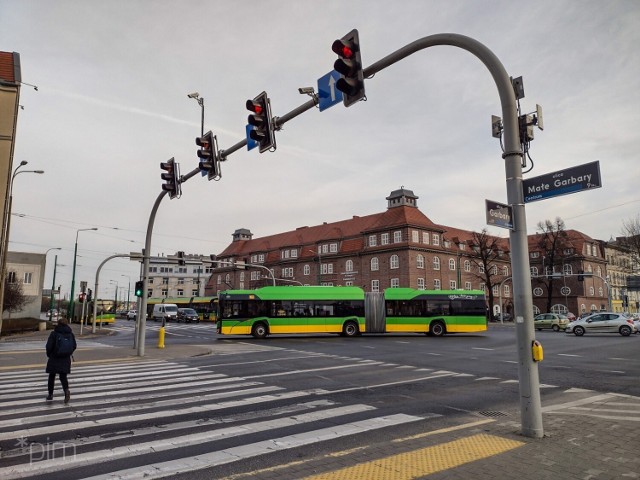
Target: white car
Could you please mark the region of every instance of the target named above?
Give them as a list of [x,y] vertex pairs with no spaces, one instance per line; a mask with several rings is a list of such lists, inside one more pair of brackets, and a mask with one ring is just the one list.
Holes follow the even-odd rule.
[[135,310],[130,310],[126,313],[126,317],[128,321],[131,320],[135,320],[137,315],[137,311]]
[[638,331],[632,319],[628,318],[624,314],[609,312],[598,312],[593,314],[569,323],[565,331],[567,333],[573,333],[577,336],[581,336],[587,333],[617,333],[623,336],[628,336]]

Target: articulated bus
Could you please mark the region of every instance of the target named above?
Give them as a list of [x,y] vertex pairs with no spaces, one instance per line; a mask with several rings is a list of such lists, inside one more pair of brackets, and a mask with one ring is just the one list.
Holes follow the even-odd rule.
[[177,297],[161,298],[151,297],[147,299],[147,318],[151,318],[154,305],[159,304],[176,304],[180,308],[193,308],[198,314],[200,321],[210,321],[214,322],[217,320],[218,302],[218,297],[212,296],[208,297]]
[[255,290],[231,290],[219,293],[219,315],[217,323],[217,333],[224,335],[251,335],[257,338],[263,338],[270,334],[299,333],[335,333],[350,337],[364,333],[422,333],[435,336],[442,336],[448,333],[481,332],[487,329],[485,293],[479,290],[428,291],[405,288],[389,288],[383,293],[374,292],[368,293],[356,287],[277,286],[260,288]]

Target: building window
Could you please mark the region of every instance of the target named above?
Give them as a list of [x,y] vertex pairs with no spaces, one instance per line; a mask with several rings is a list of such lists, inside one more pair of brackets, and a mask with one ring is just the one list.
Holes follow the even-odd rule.
[[331,263],[323,263],[322,266],[322,274],[333,274],[333,264]]
[[599,296],[601,296],[602,298],[603,294],[603,288],[601,287],[600,286],[598,290]]
[[374,292],[379,292],[379,280],[372,280],[371,283],[371,291]]
[[329,248],[328,244],[324,244],[323,246],[322,244],[322,253],[324,254],[329,253]]
[[602,275],[602,271],[600,266],[598,266],[596,270],[597,276],[601,277]]
[[416,268],[423,269],[424,269],[425,265],[424,260],[424,256],[420,254],[418,254],[416,258]]
[[423,232],[422,239],[423,243],[428,245],[430,243],[429,240],[429,232]]
[[452,258],[450,258],[449,261],[449,269],[453,271],[457,270],[456,269],[456,264],[454,259]]
[[416,230],[412,230],[412,242],[415,243],[419,243],[419,232]]
[[265,255],[263,254],[259,254],[258,257],[258,263],[264,263],[265,259]]
[[433,269],[436,270],[440,270],[440,260],[437,256],[433,258]]
[[432,236],[433,242],[432,242],[434,246],[439,246],[440,244],[440,240],[439,235],[434,233]]
[[399,259],[398,255],[395,255],[395,254],[391,256],[390,261],[390,268],[393,269],[398,269],[399,267]]
[[164,285],[168,285],[169,281],[170,280],[166,277],[163,277],[162,280],[162,284]]
[[531,252],[530,254],[530,258],[539,258],[540,254],[539,252]]
[[353,272],[353,261],[351,260],[347,260],[345,266],[345,271],[348,272]]
[[503,274],[504,276],[508,276],[509,274],[509,268],[506,266],[504,266],[503,269]]
[[183,285],[184,283],[184,278],[178,278],[177,280],[177,284],[179,285]]
[[497,275],[498,273],[497,266],[495,265],[494,264],[491,268],[490,273],[491,271],[491,275]]
[[530,271],[532,276],[536,276],[538,275],[538,271],[537,267],[530,267]]
[[417,281],[417,286],[418,290],[425,290],[425,279],[423,278],[418,278]]
[[472,288],[472,286],[471,282],[467,282],[469,281],[465,282],[465,290],[471,290]]
[[32,272],[25,272],[24,275],[24,284],[31,284],[32,282]]
[[478,273],[484,274],[485,272],[485,268],[484,264],[479,264],[478,267]]
[[184,296],[184,291],[182,289],[178,289],[177,292],[177,296],[180,297]]
[[389,233],[382,233],[381,236],[381,245],[385,245],[389,244]]
[[166,289],[162,289],[161,292],[161,296],[163,297],[167,297],[168,295],[168,290]]
[[353,281],[345,281],[345,286],[353,286]]
[[378,271],[379,269],[379,262],[377,257],[373,257],[370,262],[370,267],[371,271]]
[[12,284],[16,283],[16,272],[14,271],[9,271],[7,275],[7,279],[8,283]]
[[494,285],[492,289],[494,295],[497,296],[499,295],[499,285]]
[[440,279],[434,279],[434,290],[441,290],[441,283]]
[[374,235],[370,235],[369,238],[369,246],[372,247],[377,246],[377,237]]
[[292,249],[291,252],[291,256],[292,258],[296,258],[298,257],[298,253],[297,249]]
[[486,294],[486,284],[484,283],[480,283],[479,288],[481,290],[485,292]]
[[506,285],[506,283],[503,287],[505,297],[509,297],[510,295],[510,289],[509,285]]
[[394,243],[400,243],[402,240],[402,232],[400,231],[395,231],[393,235],[394,235]]
[[456,280],[450,280],[449,283],[450,290],[456,290],[457,288],[457,284]]
[[329,249],[330,253],[337,253],[338,249],[338,244],[336,243],[332,243],[329,245]]
[[586,247],[587,255],[591,255],[591,246],[590,244],[586,244]]
[[191,292],[191,296],[199,296],[199,293],[197,289],[193,289]]
[[535,289],[534,287],[533,294],[536,296],[542,296],[543,294],[544,293],[542,288],[538,287],[536,287]]
[[563,271],[564,275],[571,275],[572,273],[572,266],[569,264],[565,264],[563,267]]
[[293,267],[285,267],[287,268],[282,268],[282,272],[281,273],[283,278],[292,278],[294,275],[294,271]]
[[305,264],[303,268],[303,275],[310,275],[310,266],[307,264]]
[[595,290],[593,286],[591,286],[589,290],[590,296],[594,296],[595,292]]
[[391,288],[398,288],[400,286],[400,282],[398,278],[392,278],[391,281]]

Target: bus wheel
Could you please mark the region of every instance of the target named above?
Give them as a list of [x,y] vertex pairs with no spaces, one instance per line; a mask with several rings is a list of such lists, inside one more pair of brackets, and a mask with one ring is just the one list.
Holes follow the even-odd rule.
[[443,322],[439,321],[435,321],[430,324],[430,334],[433,336],[439,337],[443,336],[446,332],[446,328]]
[[262,322],[257,322],[259,323],[254,324],[252,328],[252,332],[251,332],[253,337],[259,339],[263,339],[267,336],[268,332],[268,329],[266,324]]
[[357,323],[353,321],[346,321],[343,327],[343,335],[347,337],[353,337],[359,334],[359,328]]

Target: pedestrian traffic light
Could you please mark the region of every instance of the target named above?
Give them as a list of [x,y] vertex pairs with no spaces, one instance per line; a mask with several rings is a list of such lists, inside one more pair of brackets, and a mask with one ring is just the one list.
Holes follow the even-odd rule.
[[161,179],[166,182],[161,186],[163,190],[168,192],[171,199],[181,195],[181,190],[179,168],[179,164],[176,163],[173,157],[166,162],[161,162],[160,165],[161,169],[167,172],[161,174]]
[[135,296],[140,297],[144,296],[143,295],[144,282],[141,280],[135,282]]
[[270,101],[266,92],[262,92],[252,100],[247,100],[246,104],[246,108],[253,113],[248,116],[248,122],[253,128],[249,133],[249,137],[258,143],[260,153],[276,148],[275,133],[275,127],[271,112]]
[[363,71],[360,50],[359,38],[357,29],[354,29],[341,39],[335,40],[332,45],[332,49],[339,57],[334,64],[334,69],[343,76],[336,83],[335,87],[343,93],[343,104],[347,107],[365,97],[365,92]]
[[208,180],[219,180],[221,177],[220,164],[220,160],[218,152],[217,137],[213,135],[210,130],[201,137],[196,138],[196,144],[202,148],[196,153],[200,159],[200,169],[208,172]]

